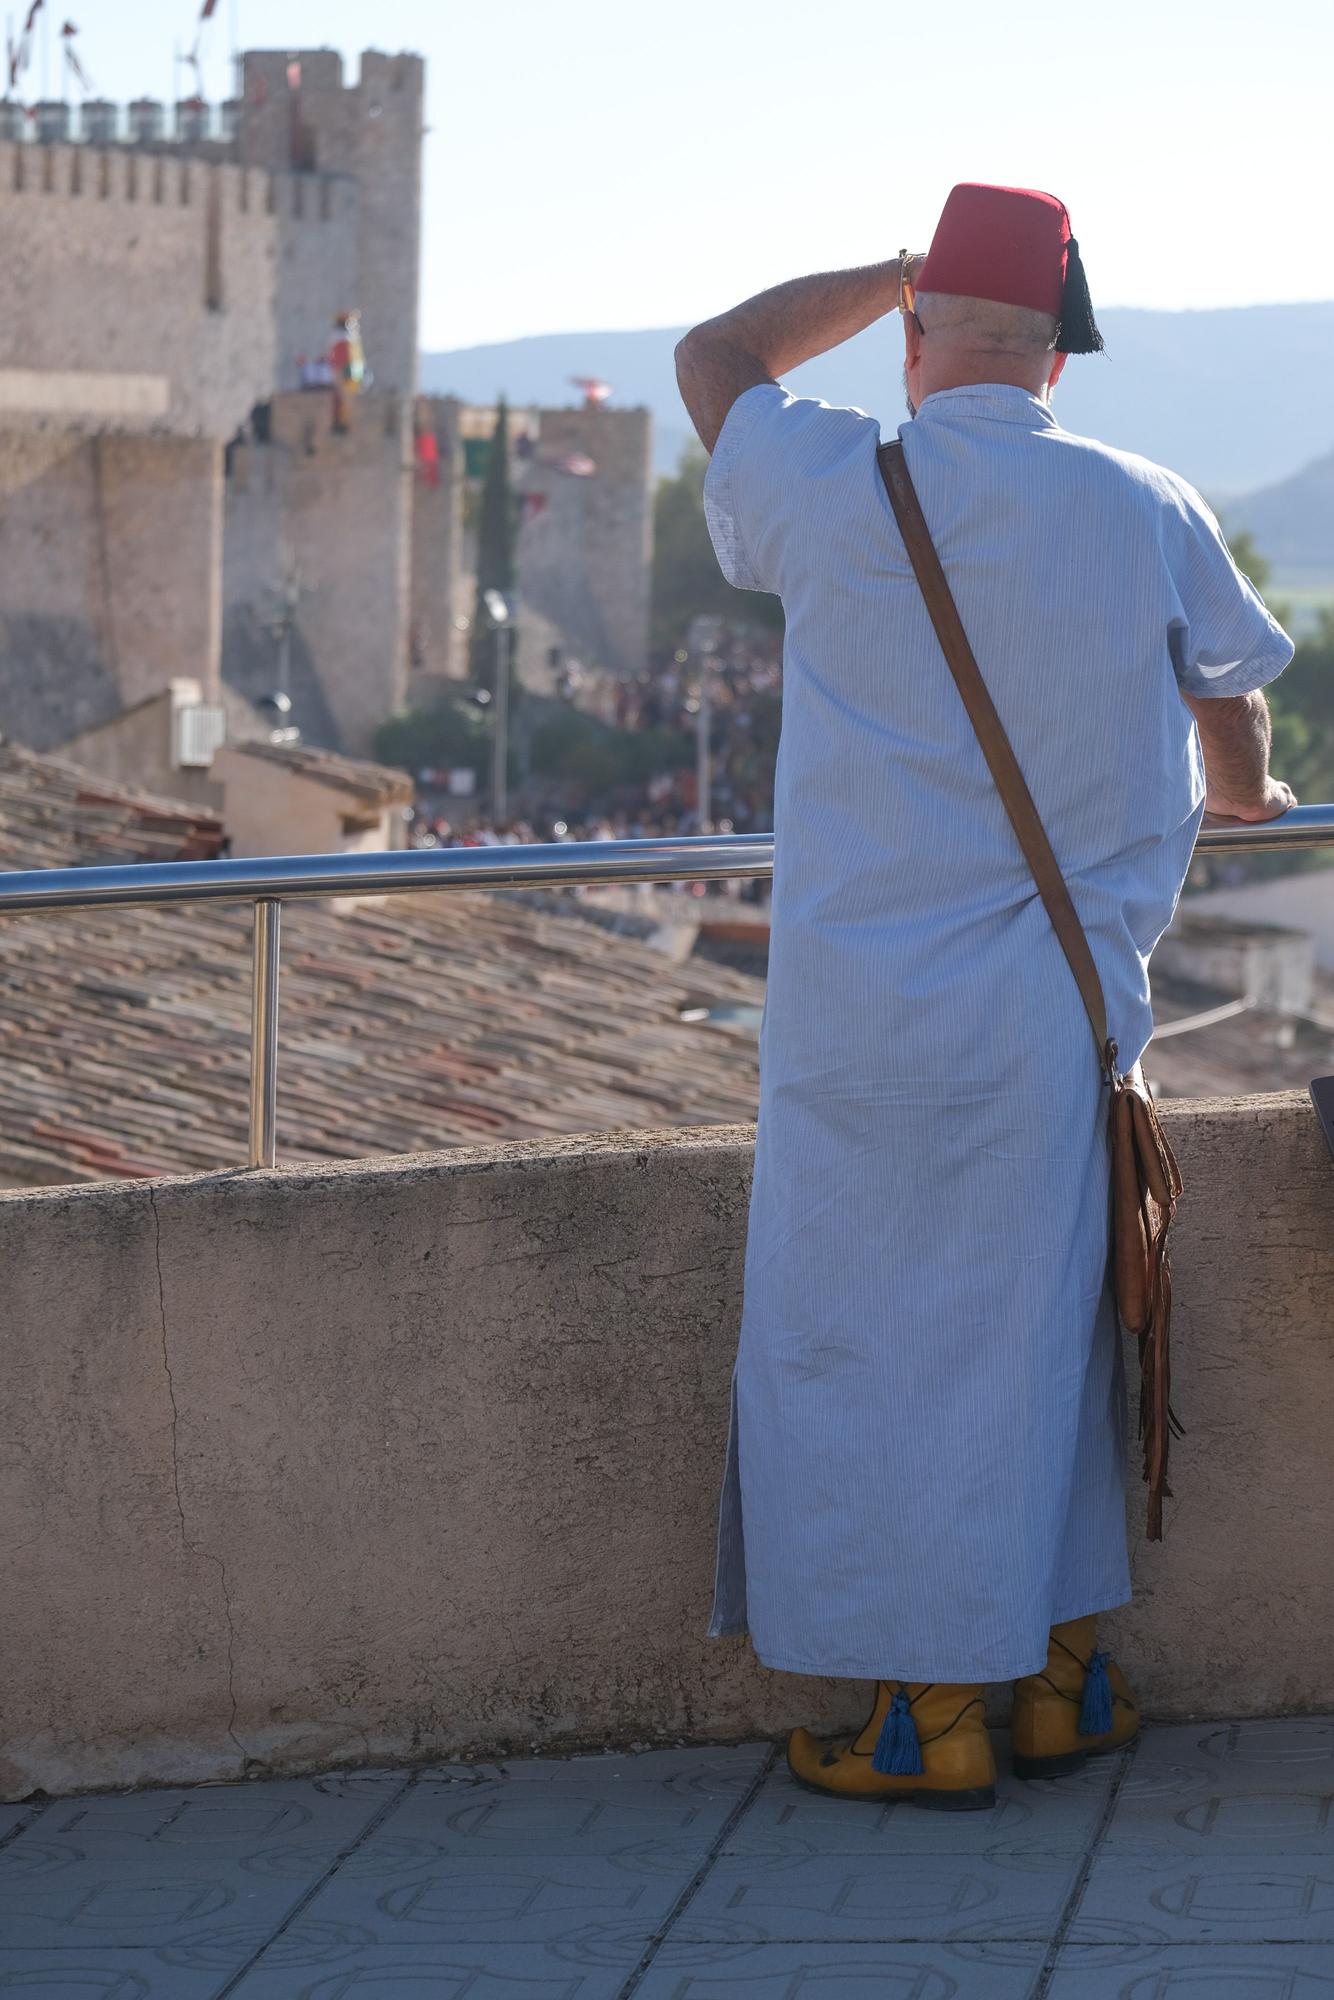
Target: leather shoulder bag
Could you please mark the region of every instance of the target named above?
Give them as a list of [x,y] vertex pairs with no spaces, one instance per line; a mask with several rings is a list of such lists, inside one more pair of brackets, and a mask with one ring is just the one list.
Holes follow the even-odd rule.
[[1127,1331],[1137,1337],[1140,1367],[1139,1433],[1143,1449],[1143,1475],[1148,1488],[1147,1537],[1161,1540],[1163,1499],[1172,1496],[1167,1481],[1169,1442],[1182,1432],[1170,1405],[1170,1351],[1171,1278],[1167,1238],[1183,1183],[1138,1063],[1126,1074],[1119,1069],[1117,1044],[1109,1034],[1104,992],[1089,943],[1026,782],[973,654],[911,479],[900,441],[881,446],[877,459],[894,515],[932,623],[1005,809],[1078,988],[1091,1026],[1098,1060],[1110,1091],[1109,1130],[1111,1153],[1111,1267],[1118,1314]]

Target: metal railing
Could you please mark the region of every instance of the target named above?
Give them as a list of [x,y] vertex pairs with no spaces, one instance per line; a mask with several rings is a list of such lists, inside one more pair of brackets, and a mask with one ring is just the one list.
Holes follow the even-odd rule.
[[[769,878],[773,871],[773,835],[747,834],[499,847],[413,850],[370,855],[338,854],[0,872],[0,915],[216,902],[254,903],[249,1166],[275,1165],[281,908],[285,901],[470,889],[504,890]],[[1334,845],[1334,803],[1293,808],[1279,819],[1256,826],[1230,822],[1202,828],[1196,852],[1257,852],[1307,850]]]

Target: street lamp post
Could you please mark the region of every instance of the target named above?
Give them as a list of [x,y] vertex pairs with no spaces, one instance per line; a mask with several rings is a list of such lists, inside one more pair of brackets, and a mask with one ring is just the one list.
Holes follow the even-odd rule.
[[723,620],[714,614],[699,614],[691,621],[687,636],[688,647],[698,661],[696,720],[696,762],[698,827],[701,833],[708,831],[712,820],[712,769],[711,724],[713,657],[718,652]]
[[493,636],[494,658],[492,801],[492,817],[497,831],[508,815],[508,788],[507,783],[509,716],[509,689],[513,634],[510,602],[502,592],[490,588],[484,594],[484,608]]
[[696,726],[697,809],[700,833],[707,831],[712,818],[711,799],[711,662],[706,652],[701,659]]

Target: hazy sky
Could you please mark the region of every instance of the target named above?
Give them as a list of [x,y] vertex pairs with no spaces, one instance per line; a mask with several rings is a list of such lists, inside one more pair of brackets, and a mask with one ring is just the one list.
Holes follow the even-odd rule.
[[[871,260],[924,244],[951,183],[976,178],[1046,188],[1068,201],[1097,303],[1186,307],[1334,297],[1330,80],[1334,70],[1334,7],[1329,0],[1123,0],[1092,6],[963,0],[896,8],[885,0],[674,0],[319,0],[221,0],[208,39],[210,95],[225,94],[231,45],[339,45],[349,57],[365,45],[421,51],[429,64],[422,344],[446,348],[552,330],[673,324],[704,316],[767,284],[806,270]],[[190,45],[201,0],[69,0],[85,65],[105,95],[170,94],[173,44]]]

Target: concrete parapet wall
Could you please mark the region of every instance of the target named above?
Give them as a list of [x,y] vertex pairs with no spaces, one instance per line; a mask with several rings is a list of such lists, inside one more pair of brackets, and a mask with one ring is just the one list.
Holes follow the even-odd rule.
[[[714,1515],[740,1295],[751,1134],[727,1129],[505,1147],[376,1164],[0,1196],[7,1432],[0,1460],[0,1677],[7,1693],[0,1793],[235,1775],[241,1771],[683,1736],[700,1740],[777,1732],[798,1719],[832,1727],[862,1710],[864,1687],[766,1674],[739,1641],[706,1641]],[[1304,1100],[1286,1097],[1174,1105],[1166,1113],[1189,1186],[1178,1237],[1177,1403],[1186,1426],[1164,1546],[1136,1548],[1137,1597],[1112,1634],[1153,1715],[1181,1718],[1334,1708],[1331,1431],[1334,1418],[1334,1174]]]

